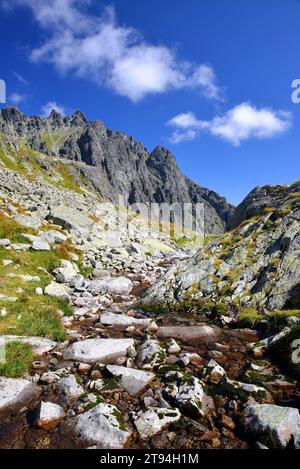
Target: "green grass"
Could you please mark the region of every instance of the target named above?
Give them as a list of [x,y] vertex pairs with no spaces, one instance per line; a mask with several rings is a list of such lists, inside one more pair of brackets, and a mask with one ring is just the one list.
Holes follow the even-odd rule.
[[34,359],[34,355],[30,344],[22,343],[17,341],[6,343],[5,358],[5,363],[1,364],[0,362],[0,376],[5,376],[11,378],[18,378],[24,376],[29,370],[32,363]]
[[[71,252],[76,251],[75,248],[67,243],[63,243],[49,252],[36,251],[30,251],[22,252],[0,248],[0,263],[1,267],[0,288],[0,293],[12,297],[16,297],[18,301],[12,302],[0,300],[0,309],[5,308],[7,313],[5,317],[0,317],[0,334],[26,335],[47,337],[57,341],[61,341],[65,340],[66,336],[58,311],[62,311],[66,315],[72,315],[72,309],[67,302],[60,299],[44,295],[37,295],[35,291],[37,287],[45,288],[52,280],[51,272],[61,264],[61,259],[69,258]],[[26,282],[18,275],[30,275],[39,277],[40,281]],[[13,264],[6,266],[2,266],[4,259],[12,260]],[[9,274],[14,274],[16,277],[10,277]]]

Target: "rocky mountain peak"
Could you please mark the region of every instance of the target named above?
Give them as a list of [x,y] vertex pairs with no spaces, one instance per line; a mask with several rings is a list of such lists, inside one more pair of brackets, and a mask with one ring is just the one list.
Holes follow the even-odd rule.
[[222,197],[210,190],[193,183],[182,174],[172,153],[162,146],[157,146],[150,154],[140,142],[125,133],[107,129],[101,121],[89,121],[82,112],[77,110],[73,115],[65,117],[53,110],[48,118],[24,115],[16,108],[7,107],[1,110],[0,117],[0,130],[15,142],[20,138],[32,149],[50,157],[55,156],[81,163],[81,172],[91,185],[100,195],[105,200],[117,202],[119,195],[127,196],[130,203],[147,203],[151,202],[184,203],[190,202],[194,204],[205,203],[206,233],[218,233],[223,232],[233,211],[233,207]]

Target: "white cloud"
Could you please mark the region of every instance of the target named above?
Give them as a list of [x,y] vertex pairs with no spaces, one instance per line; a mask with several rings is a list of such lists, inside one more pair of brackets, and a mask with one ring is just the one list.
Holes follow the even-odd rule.
[[116,21],[114,8],[110,7],[106,9],[103,15],[97,16],[88,14],[85,7],[89,4],[89,0],[18,0],[14,2],[6,0],[6,4],[29,7],[40,26],[49,31],[49,37],[42,45],[32,51],[30,57],[33,62],[45,62],[53,64],[61,73],[65,74],[69,73],[96,81],[100,85],[107,86],[115,92],[136,102],[151,94],[161,93],[174,89],[193,89],[199,91],[208,98],[214,100],[219,100],[221,92],[217,84],[215,74],[212,67],[206,64],[199,65],[180,60],[172,49],[162,45],[148,44],[139,32],[129,26],[120,26]]
[[220,91],[217,85],[216,77],[214,71],[210,65],[206,64],[202,64],[197,68],[192,77],[192,83],[194,83],[194,86],[198,86],[202,87],[204,93],[208,98],[217,100],[220,99]]
[[16,105],[18,105],[25,101],[27,99],[27,95],[17,93],[13,93],[8,97],[8,101],[13,104]]
[[249,103],[245,102],[240,104],[228,111],[224,115],[215,117],[210,121],[205,121],[197,119],[195,115],[191,112],[179,114],[166,123],[176,129],[172,134],[170,138],[171,143],[177,143],[188,140],[194,140],[200,134],[202,130],[206,130],[213,135],[221,138],[231,143],[235,146],[239,146],[242,142],[252,138],[265,139],[274,137],[283,133],[289,129],[292,125],[292,114],[281,110],[273,110],[269,108],[264,108],[258,109]]
[[48,102],[42,106],[41,111],[41,115],[44,117],[48,117],[50,114],[52,110],[54,110],[63,115],[65,114],[65,110],[63,106],[59,105],[54,101],[50,101]]

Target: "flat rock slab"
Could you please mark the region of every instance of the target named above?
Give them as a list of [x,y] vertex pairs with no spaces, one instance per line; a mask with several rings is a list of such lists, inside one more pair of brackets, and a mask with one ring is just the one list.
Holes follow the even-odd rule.
[[86,339],[88,340],[79,341],[72,344],[64,353],[64,359],[76,361],[83,363],[93,364],[96,363],[113,364],[117,358],[126,356],[128,348],[134,345],[134,339]]
[[147,386],[155,379],[155,374],[148,372],[120,366],[108,365],[107,368],[108,371],[115,376],[120,377],[120,383],[128,393],[134,396],[143,390]]
[[277,448],[285,448],[294,437],[296,440],[300,432],[300,415],[298,410],[299,409],[268,404],[251,404],[245,409],[244,416],[244,424],[247,431],[255,435],[256,438],[261,439],[262,442],[266,442],[267,446],[271,446]]
[[61,426],[61,433],[68,436],[76,448],[81,447],[87,447],[94,446],[99,449],[122,449],[130,437],[130,433],[125,427],[122,414],[115,406],[102,403],[92,409],[71,419]]
[[184,342],[188,342],[207,343],[214,341],[220,334],[220,331],[216,328],[210,326],[204,325],[202,326],[165,326],[159,327],[157,334],[161,338],[173,338],[181,340]]
[[56,347],[57,343],[49,339],[44,338],[40,337],[31,337],[23,336],[6,335],[4,336],[0,336],[0,348],[5,346],[8,342],[20,342],[30,344],[32,348],[34,354],[39,356],[51,351]]
[[37,401],[39,398],[41,393],[41,389],[37,386],[29,381],[24,379],[17,379],[0,377],[0,417],[2,417],[21,410],[21,409],[26,408]]
[[134,326],[141,329],[145,329],[151,324],[151,319],[139,319],[121,314],[112,313],[108,312],[101,315],[100,320],[101,324],[108,326],[113,326],[119,329],[125,329],[130,326]]

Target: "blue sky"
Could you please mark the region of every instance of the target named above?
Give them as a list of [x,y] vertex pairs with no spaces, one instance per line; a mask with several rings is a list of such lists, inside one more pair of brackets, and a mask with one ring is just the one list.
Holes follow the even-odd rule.
[[168,147],[177,158],[180,167],[185,174],[200,184],[215,190],[237,205],[257,185],[290,183],[299,178],[300,104],[293,104],[291,83],[300,76],[300,2],[296,0],[151,0],[116,0],[111,2],[86,0],[1,0],[0,19],[1,62],[0,79],[5,79],[9,104],[15,103],[25,113],[43,115],[54,105],[67,114],[79,108],[90,119],[100,119],[110,128],[127,132],[143,143],[150,151],[158,144]]

